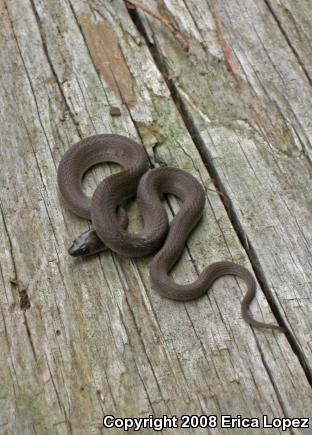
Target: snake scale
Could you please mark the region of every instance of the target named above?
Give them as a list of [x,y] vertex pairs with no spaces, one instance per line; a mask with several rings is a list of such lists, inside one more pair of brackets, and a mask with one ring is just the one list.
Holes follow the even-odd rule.
[[[188,301],[199,297],[208,291],[215,280],[225,275],[234,275],[244,280],[247,286],[247,291],[241,303],[242,318],[253,327],[283,330],[280,326],[261,322],[254,319],[249,312],[249,306],[255,295],[256,283],[251,273],[245,268],[235,263],[227,261],[215,262],[207,266],[192,284],[177,284],[168,274],[181,255],[188,237],[201,218],[205,203],[205,192],[200,183],[190,174],[180,169],[167,167],[150,169],[147,155],[143,147],[129,138],[114,134],[101,134],[86,138],[73,145],[63,156],[58,169],[58,184],[62,199],[70,210],[79,216],[92,221],[93,228],[77,238],[69,250],[70,254],[74,256],[92,254],[108,248],[119,254],[134,257],[145,256],[158,251],[152,260],[150,266],[150,276],[153,287],[162,295],[168,298],[181,301]],[[104,179],[97,187],[92,197],[88,197],[82,190],[82,177],[89,168],[100,162],[113,162],[122,166],[123,170]],[[136,195],[144,229],[138,234],[132,234],[127,231],[127,216],[122,206],[123,202]],[[169,225],[168,216],[161,202],[163,194],[173,194],[182,201],[182,206]]]

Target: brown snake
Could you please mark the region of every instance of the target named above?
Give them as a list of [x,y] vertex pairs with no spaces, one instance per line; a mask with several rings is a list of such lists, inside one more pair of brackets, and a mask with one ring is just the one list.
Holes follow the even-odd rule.
[[[73,145],[63,156],[58,169],[58,182],[60,193],[67,207],[79,216],[91,220],[94,229],[88,231],[77,238],[69,250],[70,254],[74,256],[92,254],[108,248],[115,252],[126,256],[137,257],[148,255],[158,250],[150,265],[150,275],[153,286],[161,295],[174,300],[185,301],[197,298],[208,291],[215,280],[225,275],[234,275],[244,280],[248,289],[241,303],[242,318],[253,327],[284,330],[282,327],[257,321],[250,315],[248,308],[255,295],[256,283],[251,273],[245,268],[232,262],[226,261],[215,262],[206,267],[193,284],[176,284],[168,274],[181,255],[189,235],[200,219],[204,210],[205,198],[204,189],[193,176],[182,170],[168,167],[149,170],[149,163],[143,147],[129,138],[114,134],[103,134],[89,137]],[[108,177],[98,185],[91,199],[82,191],[82,177],[90,167],[101,162],[115,162],[123,167],[123,171]],[[122,206],[123,202],[136,195],[144,226],[140,234],[131,234],[127,232],[127,216]],[[175,195],[182,201],[181,207],[169,226],[168,216],[161,202],[161,197],[163,193]]]

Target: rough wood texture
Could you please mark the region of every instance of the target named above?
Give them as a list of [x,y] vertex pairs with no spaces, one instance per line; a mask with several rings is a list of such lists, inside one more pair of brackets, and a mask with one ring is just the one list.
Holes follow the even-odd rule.
[[[168,0],[144,2],[174,22],[190,42],[190,53],[185,53],[171,34],[157,20],[134,10],[128,11],[123,1],[0,0],[1,144],[1,218],[0,223],[1,287],[0,425],[2,434],[102,433],[102,415],[129,416],[200,414],[240,414],[247,417],[312,417],[311,372],[311,203],[311,92],[308,70],[311,12],[303,3],[246,0],[221,2]],[[61,206],[57,195],[56,168],[65,150],[80,138],[103,131],[124,134],[144,143],[153,166],[174,165],[190,172],[206,187],[207,203],[204,218],[191,238],[174,275],[178,282],[193,281],[198,271],[211,261],[230,259],[254,270],[259,281],[257,299],[251,309],[256,318],[269,322],[278,320],[289,327],[289,335],[253,330],[240,319],[240,300],[245,290],[243,283],[230,277],[220,280],[204,298],[183,304],[163,299],[151,288],[148,275],[149,259],[131,260],[109,253],[82,261],[69,258],[66,249],[73,238],[88,225]],[[86,176],[86,189],[90,194],[101,178],[117,168],[106,165]],[[139,217],[132,209],[131,228],[140,228]],[[169,197],[168,212],[174,214],[179,204]],[[244,433],[272,433],[271,429],[257,431],[244,429]],[[111,107],[120,107],[121,116],[112,116]],[[173,433],[192,433],[196,430],[180,429]],[[207,433],[207,429],[197,429],[195,433]],[[226,433],[220,427],[212,433]]]

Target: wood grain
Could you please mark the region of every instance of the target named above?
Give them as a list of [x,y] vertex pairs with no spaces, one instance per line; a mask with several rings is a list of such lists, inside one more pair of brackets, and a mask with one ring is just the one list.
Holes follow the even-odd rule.
[[[102,428],[103,415],[130,416],[201,414],[240,414],[247,417],[311,417],[312,394],[308,378],[311,347],[310,246],[311,205],[308,112],[311,102],[305,74],[266,5],[250,2],[218,2],[218,12],[225,38],[240,69],[240,85],[227,66],[208,2],[163,1],[160,8],[190,40],[190,54],[183,52],[171,34],[156,21],[140,13],[131,17],[123,1],[0,0],[0,96],[1,169],[0,266],[1,275],[0,298],[1,315],[0,332],[0,427],[3,434],[65,434],[106,433]],[[217,282],[208,294],[195,302],[179,303],[161,298],[150,286],[148,271],[149,259],[130,260],[108,252],[86,260],[69,258],[66,250],[72,239],[89,225],[62,207],[57,194],[56,170],[62,156],[72,143],[91,134],[109,132],[127,135],[143,143],[153,166],[176,166],[192,173],[206,187],[207,201],[204,217],[188,242],[183,258],[172,274],[178,282],[191,282],[208,262],[231,259],[256,272],[260,281],[252,312],[259,321],[275,322],[267,297],[289,327],[291,340],[282,334],[252,330],[240,317],[240,300],[245,290],[243,283],[229,276]],[[84,187],[90,194],[102,178],[119,169],[105,164],[86,176]],[[247,248],[224,204],[224,196],[216,191],[215,181],[220,184],[252,250]],[[138,230],[141,224],[135,205],[130,209],[131,229]],[[171,196],[165,204],[171,216],[178,210],[178,202]],[[235,14],[242,35],[236,39],[230,17]],[[174,433],[207,433],[207,429],[179,430]],[[209,163],[202,154],[200,137],[209,151]],[[266,18],[274,26],[273,37],[263,22]],[[112,117],[111,107],[120,107],[121,116]],[[270,59],[263,48],[264,40],[270,45]],[[159,69],[161,61],[166,67],[167,75]],[[302,351],[299,360],[293,342]],[[210,433],[226,433],[220,427]],[[272,433],[259,428],[258,433]]]

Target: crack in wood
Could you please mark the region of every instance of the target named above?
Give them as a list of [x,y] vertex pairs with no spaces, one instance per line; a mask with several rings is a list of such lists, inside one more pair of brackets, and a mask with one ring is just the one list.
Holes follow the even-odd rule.
[[217,8],[217,4],[215,0],[211,0],[211,12],[215,22],[217,35],[218,40],[223,52],[225,60],[229,70],[233,75],[236,81],[239,82],[241,81],[240,73],[239,70],[238,65],[232,54],[230,47],[225,38],[223,30],[221,21],[218,15]]
[[131,5],[130,10],[132,10],[134,5],[134,7],[142,10],[146,13],[150,15],[161,22],[161,23],[169,29],[173,35],[181,45],[183,49],[187,52],[189,49],[189,44],[175,25],[163,16],[154,10],[144,4],[138,2],[133,0],[126,0],[126,4]]
[[45,35],[43,31],[42,26],[41,20],[33,0],[29,0],[37,23],[37,24],[42,44],[42,47],[53,76],[56,82],[63,102],[67,110],[80,138],[84,137],[79,127],[79,123],[76,119],[69,106],[63,90],[62,85],[55,70],[54,66],[49,54],[46,41]]
[[274,10],[269,0],[263,0],[265,4],[270,12],[287,43],[297,60],[305,75],[310,85],[312,86],[312,79],[305,66],[305,65],[296,49],[292,43],[278,16]]
[[[282,396],[275,381],[273,374],[272,374],[269,366],[266,361],[263,351],[255,334],[255,339],[259,353],[261,357],[262,362],[268,374],[269,378],[279,402],[285,416],[288,417],[289,413],[287,412],[287,408],[285,404]],[[294,433],[292,429],[290,429],[290,433],[292,434]]]
[[[34,101],[37,113],[40,126],[44,135],[51,154],[52,156],[52,153],[49,140],[46,133],[43,122],[40,115],[40,112],[37,100],[36,95],[32,81],[24,60],[18,39],[15,33],[14,25],[10,16],[8,7],[7,6],[5,2],[5,6],[10,23],[12,30],[12,32],[20,58],[24,68]],[[29,133],[26,125],[25,124],[24,120],[23,120],[26,131],[29,137]]]
[[27,335],[29,340],[30,346],[32,350],[36,363],[38,363],[38,360],[34,344],[32,337],[32,336],[28,322],[27,317],[25,311],[23,314],[25,328],[26,328]]
[[70,420],[68,417],[63,400],[62,399],[57,388],[50,365],[47,359],[46,358],[47,366],[49,371],[50,377],[57,400],[60,410],[62,411],[65,418],[65,422],[70,434],[73,435],[73,432]]
[[296,339],[288,328],[279,308],[274,299],[257,255],[256,252],[246,234],[236,212],[232,202],[219,175],[217,170],[214,165],[213,160],[204,142],[192,116],[186,107],[177,87],[170,75],[164,58],[157,44],[150,43],[143,23],[135,10],[130,10],[129,13],[138,31],[143,37],[159,70],[168,86],[173,100],[182,117],[186,128],[189,132],[211,178],[214,183],[216,190],[223,193],[219,195],[220,199],[223,204],[230,221],[248,257],[257,280],[266,298],[272,312],[276,318],[279,325],[287,329],[286,337],[293,351],[297,356],[308,381],[312,386],[312,369],[309,363],[306,359],[305,355]]

